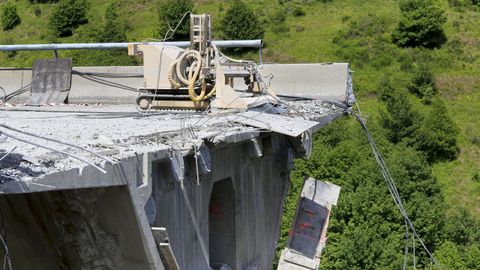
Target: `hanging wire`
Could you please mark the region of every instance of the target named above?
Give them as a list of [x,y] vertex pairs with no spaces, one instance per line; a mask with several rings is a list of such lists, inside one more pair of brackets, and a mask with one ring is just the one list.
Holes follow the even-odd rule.
[[0,100],[5,100],[7,95],[7,94],[3,87],[0,86],[0,89],[3,93],[3,98]]
[[188,211],[195,229],[197,236],[199,239],[200,244],[202,252],[204,256],[204,258],[208,266],[210,263],[209,258],[208,251],[202,236],[198,220],[197,219],[188,195],[184,185],[184,181],[182,178],[180,181],[180,187],[187,206]]
[[110,159],[104,156],[98,154],[86,148],[70,143],[66,142],[56,139],[46,137],[29,132],[21,130],[8,126],[4,124],[0,124],[0,128],[1,127],[20,133],[49,141],[57,143],[66,145],[89,153],[103,160],[112,163],[114,162]]
[[66,152],[62,150],[55,149],[50,147],[38,144],[19,137],[5,132],[6,131],[1,131],[1,134],[16,140],[22,142],[36,146],[42,148],[59,153],[73,158],[83,162],[95,168],[101,172],[105,174],[107,173],[105,170],[93,163],[83,158],[79,157],[76,156],[70,153]]
[[388,189],[396,205],[400,212],[403,217],[406,224],[406,228],[409,228],[412,233],[413,249],[413,265],[414,269],[416,268],[415,247],[415,238],[417,239],[430,258],[438,269],[442,269],[442,268],[436,259],[426,246],[423,241],[419,236],[416,231],[414,226],[407,213],[405,209],[394,180],[390,173],[385,161],[378,148],[373,138],[366,125],[365,120],[361,116],[361,112],[358,103],[356,103],[359,112],[351,111],[360,124],[370,144],[372,151],[377,162],[380,168],[381,173],[387,184]]
[[4,253],[3,268],[5,270],[7,265],[8,265],[8,269],[11,270],[12,269],[10,256],[8,247],[7,242],[7,237],[5,227],[5,221],[2,209],[0,208],[1,225],[0,240],[3,246],[5,254]]
[[85,73],[77,71],[73,70],[75,71],[72,71],[72,74],[77,75],[83,78],[91,81],[96,83],[127,91],[137,92],[139,90],[136,88],[132,87],[122,84],[104,79],[102,78],[128,78],[126,77],[120,76],[116,77],[112,76],[106,76],[104,77],[100,75],[95,75],[91,73]]
[[8,152],[0,158],[0,162],[1,161],[4,159],[14,151],[17,147],[16,145],[15,147],[14,147]]
[[8,101],[12,98],[16,96],[18,96],[29,91],[30,91],[31,85],[31,83],[24,86],[19,89],[12,92],[8,94],[5,94],[3,98],[2,99],[3,102],[7,102]]

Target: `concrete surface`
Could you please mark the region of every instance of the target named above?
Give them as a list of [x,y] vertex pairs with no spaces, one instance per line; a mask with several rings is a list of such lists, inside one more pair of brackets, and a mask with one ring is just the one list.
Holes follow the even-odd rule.
[[[323,100],[328,100],[340,102],[345,102],[348,98],[346,94],[352,86],[348,84],[349,72],[348,63],[327,63],[325,64],[266,64],[261,66],[260,70],[263,75],[274,74],[271,81],[272,89],[279,95],[308,97]],[[133,103],[138,95],[134,90],[144,86],[143,73],[143,67],[131,66],[119,66],[115,67],[75,67],[72,79],[72,87],[69,97],[69,103],[107,103],[112,104]],[[18,70],[17,69],[0,69],[0,85],[9,93],[31,83],[32,79],[32,72],[28,69]],[[28,93],[12,100],[13,102],[21,103],[27,101]],[[109,86],[108,81],[134,89],[127,90]],[[84,74],[109,75],[116,75],[115,79],[111,77],[93,78]]]

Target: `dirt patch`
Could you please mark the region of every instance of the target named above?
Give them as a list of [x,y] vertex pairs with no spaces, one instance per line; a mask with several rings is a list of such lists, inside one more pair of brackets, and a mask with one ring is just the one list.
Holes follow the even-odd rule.
[[467,94],[472,93],[480,88],[480,76],[476,75],[467,75],[457,76],[445,74],[446,75],[441,75],[436,77],[436,85],[438,89],[440,95],[446,98],[451,99],[461,94]]

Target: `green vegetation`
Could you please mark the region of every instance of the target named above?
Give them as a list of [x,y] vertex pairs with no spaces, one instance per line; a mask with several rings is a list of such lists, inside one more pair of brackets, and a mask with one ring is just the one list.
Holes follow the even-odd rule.
[[[97,27],[92,27],[87,33],[91,42],[126,42],[127,40],[125,26],[119,15],[119,6],[118,1],[113,1],[108,5],[104,15],[105,22],[101,25]],[[82,58],[83,59],[94,59],[92,64],[97,65],[129,65],[136,64],[137,59],[126,54],[124,50],[120,49],[116,49],[114,50],[86,51],[80,51],[74,52],[73,57],[76,59]]]
[[224,16],[221,21],[220,28],[221,32],[222,31],[224,39],[237,40],[260,39],[263,38],[264,32],[263,26],[258,22],[257,18],[253,12],[249,9],[243,1],[239,0],[235,0],[226,12]]
[[408,87],[408,90],[413,93],[420,97],[425,104],[430,104],[434,95],[435,95],[437,90],[435,85],[434,76],[430,68],[424,64],[420,64],[420,66],[415,68],[414,71],[411,83]]
[[[429,1],[397,0],[348,0],[336,1],[270,0],[262,1],[244,0],[246,19],[237,25],[246,25],[245,31],[261,31],[265,43],[264,62],[349,62],[353,71],[354,87],[367,123],[388,163],[410,216],[420,235],[445,269],[479,269],[480,171],[480,127],[478,119],[480,111],[480,9],[478,0],[435,0]],[[297,161],[282,220],[280,250],[286,239],[304,177],[310,176],[343,186],[339,203],[333,210],[329,233],[329,242],[322,256],[321,269],[401,269],[403,264],[404,233],[403,222],[389,194],[358,123],[352,118],[344,118],[327,127],[316,136],[312,160]],[[60,37],[50,29],[37,27],[45,24],[63,2],[19,0],[15,2],[22,23],[11,30],[2,32],[0,43],[86,42],[115,40],[140,41],[150,38],[163,38],[164,31],[158,30],[165,21],[160,8],[165,1],[118,0],[115,5],[109,0],[87,1],[92,5],[85,12],[86,23],[72,27],[72,36]],[[182,14],[193,7],[196,13],[208,13],[212,15],[215,38],[228,37],[223,29],[229,20],[225,19],[237,1],[204,0],[184,3],[186,8],[171,14]],[[138,64],[137,59],[113,52],[61,52],[61,56],[73,57],[75,65]],[[51,57],[51,52],[0,53],[1,66],[31,66],[34,58]],[[424,252],[418,254],[417,269],[433,269]],[[179,21],[178,15],[173,15],[168,20],[172,28]],[[245,51],[243,57],[255,59],[259,56]],[[180,32],[176,39],[189,39]],[[252,25],[251,17],[259,21]],[[409,266],[413,262],[410,253]],[[7,3],[0,3],[3,9]]]
[[1,19],[2,25],[2,29],[5,31],[11,30],[21,23],[21,19],[18,14],[16,6],[8,4],[3,7],[2,12],[2,21]]
[[112,2],[108,7],[105,13],[105,24],[102,30],[98,33],[96,38],[98,42],[126,42],[127,40],[125,31],[125,27],[119,17],[118,11],[119,7],[117,2]]
[[29,0],[29,2],[33,4],[40,3],[55,3],[59,1],[60,0]]
[[398,143],[404,139],[411,139],[418,128],[420,115],[413,108],[408,98],[405,94],[395,90],[396,89],[392,89],[385,101],[386,107],[386,111],[382,110],[380,111],[381,119],[381,125],[385,130],[386,136],[391,143]]
[[[322,269],[396,269],[402,266],[405,234],[402,217],[394,206],[388,190],[378,169],[366,138],[358,135],[363,132],[354,118],[348,118],[337,121],[321,131],[316,137],[313,155],[309,161],[300,160],[296,162],[296,168],[292,177],[293,182],[301,182],[304,176],[310,176],[339,184],[343,188],[338,204],[334,209],[329,229],[329,243],[322,257]],[[377,121],[368,121],[375,138],[382,147],[381,151],[385,154],[392,176],[396,179],[399,191],[409,214],[419,233],[424,239],[428,247],[434,249],[437,245],[442,243],[444,228],[446,222],[443,211],[444,203],[440,187],[431,173],[431,168],[422,153],[404,144],[394,144],[387,141]],[[431,265],[425,253],[417,251],[417,265],[419,269]],[[409,256],[410,266],[413,258]],[[282,231],[282,237],[287,232]]]
[[189,39],[190,27],[189,17],[187,12],[193,12],[194,5],[192,0],[160,0],[158,4],[158,9],[159,27],[157,37],[160,39],[164,39],[167,32],[172,31],[179,24],[181,19],[184,19],[179,26],[173,34],[172,39]]
[[86,16],[88,5],[85,0],[61,0],[59,4],[55,8],[49,20],[50,27],[55,33],[58,37],[62,37],[71,36],[75,28],[79,26],[88,22],[88,20]]
[[398,26],[392,34],[392,38],[395,43],[401,46],[410,47],[422,46],[428,48],[439,47],[446,41],[446,37],[443,31],[443,25],[446,21],[446,17],[441,9],[435,6],[431,0],[400,0],[400,6],[401,18],[398,24]]
[[443,101],[436,99],[433,103],[430,111],[425,119],[421,128],[417,132],[415,140],[415,144],[417,148],[425,153],[428,161],[432,162],[444,160],[452,160],[456,158],[458,152],[456,138],[458,134],[457,128],[449,116]]

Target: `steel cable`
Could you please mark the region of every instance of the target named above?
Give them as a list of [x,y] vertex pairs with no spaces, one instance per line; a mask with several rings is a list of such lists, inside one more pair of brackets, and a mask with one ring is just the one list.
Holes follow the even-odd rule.
[[99,158],[105,161],[112,163],[114,163],[112,160],[104,156],[98,154],[93,151],[90,150],[80,146],[78,146],[74,144],[62,141],[57,139],[51,138],[46,137],[29,132],[20,130],[6,125],[4,124],[0,124],[0,128],[1,127],[20,133],[31,136],[49,141],[55,142],[57,143],[66,145],[90,153]]
[[353,112],[354,115],[360,124],[368,140],[377,163],[379,165],[381,173],[387,184],[388,189],[395,203],[403,217],[405,222],[408,226],[412,232],[414,259],[413,257],[413,262],[414,268],[416,267],[415,256],[415,238],[417,238],[423,248],[427,253],[438,269],[442,269],[440,265],[436,259],[426,246],[423,241],[419,236],[416,231],[412,222],[407,214],[397,188],[394,180],[390,173],[385,161],[379,150],[364,121],[360,114]]
[[83,158],[79,157],[76,156],[70,153],[66,152],[62,150],[55,149],[50,147],[38,144],[16,136],[5,132],[6,131],[1,131],[0,134],[2,134],[15,140],[36,146],[42,148],[59,153],[70,157],[83,162],[91,166],[92,166],[101,172],[105,174],[107,173],[105,170],[93,163]]

